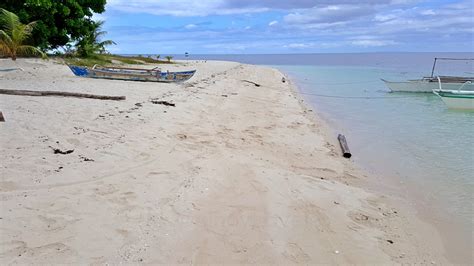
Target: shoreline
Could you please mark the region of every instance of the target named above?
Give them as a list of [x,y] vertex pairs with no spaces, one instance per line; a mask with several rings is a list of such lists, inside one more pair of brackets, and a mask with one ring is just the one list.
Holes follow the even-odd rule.
[[[361,184],[368,181],[352,162],[343,159],[328,126],[315,112],[309,112],[292,81],[281,83],[282,72],[272,68],[227,62],[209,61],[205,63],[186,62],[171,68],[198,67],[197,77],[182,85],[123,82],[77,78],[59,65],[35,60],[20,60],[26,73],[1,73],[9,89],[44,89],[52,86],[61,90],[96,91],[107,94],[127,94],[126,102],[102,102],[56,98],[32,98],[0,95],[7,122],[2,125],[2,139],[10,140],[2,144],[2,191],[1,229],[6,241],[1,247],[0,260],[6,263],[52,263],[51,254],[57,262],[114,263],[318,263],[447,263],[441,241],[435,229],[419,220],[408,208],[394,206],[391,199],[366,191]],[[50,156],[48,146],[57,144],[75,148],[74,156]],[[148,100],[155,97],[176,102],[176,108],[152,105]],[[241,81],[249,79],[263,85],[257,88]],[[94,161],[78,160],[78,154]],[[27,219],[23,224],[13,223],[19,219]],[[0,65],[11,63],[0,59]]]
[[[472,262],[472,257],[470,253],[469,245],[472,246],[472,240],[464,236],[466,229],[465,221],[458,219],[454,221],[445,217],[445,211],[440,211],[436,206],[445,203],[440,200],[435,202],[429,201],[425,198],[416,190],[421,188],[420,184],[404,179],[397,175],[392,173],[367,168],[361,160],[353,157],[348,161],[361,176],[365,177],[364,180],[358,180],[354,185],[375,194],[388,196],[390,205],[409,211],[411,216],[415,217],[423,223],[433,228],[441,239],[444,247],[446,257],[450,263],[458,263],[465,264]],[[333,140],[332,144],[339,147],[336,137],[337,135],[336,129],[342,126],[331,125],[330,119],[318,114],[324,110],[319,110],[313,113],[317,120],[322,121],[323,128],[326,128],[326,138]],[[305,95],[300,95],[300,100],[305,100],[302,104],[303,108],[318,109],[313,103],[312,105]],[[463,226],[464,230],[453,231],[453,226]],[[299,89],[298,85],[294,83],[294,90],[298,93]],[[297,79],[286,73],[291,81]],[[429,236],[429,230],[423,234]]]
[[[358,175],[358,179],[350,183],[350,185],[358,187],[370,193],[381,196],[386,204],[405,211],[409,213],[409,217],[416,219],[414,222],[418,228],[429,227],[429,229],[425,230],[418,236],[420,238],[416,241],[423,242],[422,235],[427,239],[435,233],[441,242],[441,246],[445,253],[446,258],[449,263],[453,263],[460,253],[453,251],[457,251],[455,246],[451,247],[449,252],[446,248],[446,244],[456,244],[456,238],[447,235],[447,230],[444,235],[440,230],[448,228],[449,224],[439,222],[433,220],[433,214],[426,210],[416,207],[414,202],[415,198],[408,199],[404,197],[403,193],[398,185],[397,181],[400,177],[389,177],[389,184],[383,184],[381,180],[387,181],[385,176],[380,176],[382,173],[377,173],[364,168],[361,164],[356,162],[352,159],[343,159],[349,168]],[[315,111],[316,107],[311,105],[304,95],[299,94],[299,88],[297,84],[293,82],[296,78],[277,69],[280,72],[285,76],[287,81],[291,84],[291,90],[296,95],[302,109],[306,111],[311,110],[307,114],[322,130],[323,137],[336,149],[338,154],[342,159],[342,154],[339,147],[339,143],[336,137],[338,133],[334,127],[330,126],[329,122]],[[455,263],[467,263],[459,261]]]

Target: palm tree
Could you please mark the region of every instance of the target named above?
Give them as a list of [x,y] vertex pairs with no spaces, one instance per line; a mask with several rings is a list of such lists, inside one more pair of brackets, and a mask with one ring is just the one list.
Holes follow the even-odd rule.
[[28,45],[24,44],[27,39],[31,36],[33,29],[37,22],[31,22],[25,25],[21,23],[17,15],[4,9],[0,9],[0,54],[10,57],[15,61],[17,59],[17,55],[22,55],[26,56],[31,55],[40,55],[45,58],[45,55],[42,51],[35,47]]
[[111,45],[117,44],[111,40],[99,41],[101,37],[108,33],[105,31],[100,31],[105,21],[96,21],[94,27],[94,29],[87,35],[82,38],[77,44],[77,50],[80,56],[87,57],[97,53],[101,54],[106,53],[105,47]]
[[173,57],[174,56],[167,56],[165,57],[169,63],[170,61],[171,63],[171,61]]

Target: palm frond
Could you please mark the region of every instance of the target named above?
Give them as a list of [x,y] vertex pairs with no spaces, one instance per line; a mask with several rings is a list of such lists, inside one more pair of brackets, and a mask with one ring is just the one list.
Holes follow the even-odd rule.
[[25,39],[26,41],[27,36],[28,36],[26,31],[25,30],[25,25],[21,24],[19,24],[13,29],[10,35],[14,43],[23,43]]
[[13,42],[11,38],[5,31],[1,30],[0,31],[0,43],[2,43],[6,45],[10,45],[11,46]]
[[7,33],[2,30],[0,30],[0,54],[4,55],[5,56],[11,57],[12,53],[12,48],[11,50],[12,45],[12,41],[10,37]]
[[11,57],[12,53],[9,47],[10,46],[4,45],[4,44],[0,42],[0,55],[7,56],[7,57]]
[[12,60],[16,60],[16,55],[23,55],[27,56],[32,55],[41,55],[44,59],[45,55],[42,51],[35,47],[27,45],[25,45],[25,41],[30,37],[35,26],[37,22],[32,22],[26,25],[21,23],[17,15],[4,9],[0,9],[0,52],[12,58]]
[[95,21],[96,28],[102,28],[103,24],[104,26],[105,21],[103,20],[99,20]]
[[37,48],[33,46],[25,45],[21,45],[17,47],[17,54],[19,55],[28,56],[35,55],[39,55],[44,58],[47,56],[42,52],[42,51]]
[[35,21],[31,22],[25,25],[25,33],[27,36],[28,38],[31,35],[34,28],[35,26],[36,28],[37,22],[38,21]]
[[106,35],[107,33],[107,31],[97,31],[99,32],[95,32],[94,35],[95,39],[97,39],[101,37],[102,36]]
[[18,16],[11,12],[4,9],[0,9],[0,25],[2,25],[2,27],[7,33],[11,33],[14,29],[16,25],[21,24],[20,20],[19,20]]
[[110,40],[106,40],[104,41],[103,41],[99,43],[98,42],[98,46],[102,47],[112,45],[116,45],[116,43],[114,41]]

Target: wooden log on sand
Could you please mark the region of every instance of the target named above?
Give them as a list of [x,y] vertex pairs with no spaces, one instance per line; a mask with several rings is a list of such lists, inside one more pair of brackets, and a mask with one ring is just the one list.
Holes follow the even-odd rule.
[[244,80],[241,81],[245,82],[255,85],[256,87],[260,87],[262,85],[257,83],[256,83],[252,81]]
[[12,95],[27,96],[52,96],[67,97],[84,98],[104,100],[124,100],[127,98],[124,96],[112,96],[100,95],[80,93],[67,92],[57,91],[39,91],[23,90],[1,89],[0,90],[0,94]]
[[341,134],[339,134],[338,137],[339,142],[343,153],[343,157],[348,158],[352,157],[351,156],[351,153],[348,146],[345,136]]
[[0,110],[0,122],[5,122],[5,119],[2,112]]

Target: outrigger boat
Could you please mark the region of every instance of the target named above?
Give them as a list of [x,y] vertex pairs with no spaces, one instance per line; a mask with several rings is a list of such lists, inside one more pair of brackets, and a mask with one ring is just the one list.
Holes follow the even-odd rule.
[[147,69],[143,69],[120,67],[103,67],[95,65],[91,68],[71,65],[68,65],[72,72],[77,76],[83,77],[107,79],[118,80],[139,81],[162,82],[183,82],[188,80],[195,74],[195,70],[190,71],[174,72],[162,72],[159,68]]
[[451,109],[455,109],[474,110],[474,91],[462,90],[467,84],[472,85],[472,82],[468,81],[462,85],[456,90],[448,90],[442,88],[442,81],[438,76],[438,82],[439,88],[432,91],[440,97],[447,106]]
[[[438,77],[444,85],[444,89],[449,90],[456,90],[463,85],[465,91],[474,91],[474,77],[443,76],[435,77],[434,74],[437,60],[464,60],[469,61],[474,59],[443,58],[435,58],[432,70],[430,77],[424,77],[420,79],[397,82],[389,81],[382,79],[388,88],[393,92],[431,92],[434,90],[438,89]],[[466,83],[469,81],[468,85]]]

